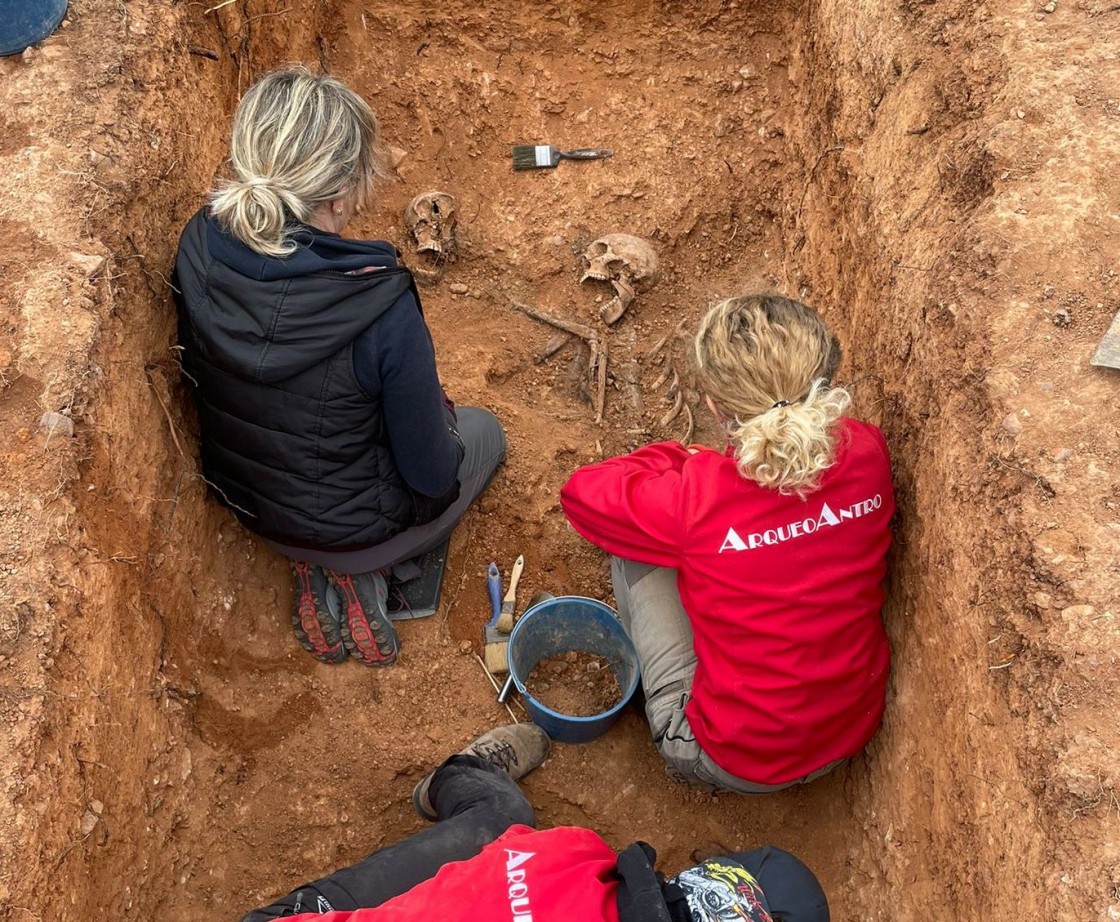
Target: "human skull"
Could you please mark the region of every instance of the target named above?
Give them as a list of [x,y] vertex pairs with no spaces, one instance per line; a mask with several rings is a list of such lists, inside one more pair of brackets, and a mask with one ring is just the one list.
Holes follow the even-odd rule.
[[446,192],[430,191],[416,196],[406,208],[404,218],[406,226],[415,241],[417,253],[429,252],[448,259],[453,255],[456,243],[457,205],[453,197]]
[[581,282],[589,280],[606,281],[611,283],[617,294],[599,309],[601,317],[609,325],[616,323],[622,316],[638,292],[646,290],[656,283],[658,277],[659,261],[650,243],[644,239],[627,234],[617,233],[605,235],[592,242],[583,255],[585,267]]

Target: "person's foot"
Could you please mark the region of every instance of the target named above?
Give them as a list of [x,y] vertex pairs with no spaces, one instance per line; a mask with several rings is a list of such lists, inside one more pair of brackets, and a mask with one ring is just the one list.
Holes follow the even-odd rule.
[[387,584],[385,578],[377,571],[353,575],[329,571],[329,577],[341,596],[341,634],[346,650],[363,664],[373,666],[389,666],[396,662],[399,651],[399,640],[395,629],[387,614]]
[[[480,736],[458,754],[476,756],[507,773],[512,780],[516,781],[541,765],[547,757],[550,750],[551,740],[543,729],[532,723],[520,723],[498,727]],[[413,807],[420,816],[434,822],[438,817],[429,798],[429,789],[435,770],[423,778],[415,787],[412,796]]]
[[331,611],[327,601],[328,581],[326,574],[321,568],[302,561],[291,561],[294,581],[291,620],[298,642],[319,661],[330,664],[338,663],[346,659],[348,652],[343,642],[340,619],[337,614]]

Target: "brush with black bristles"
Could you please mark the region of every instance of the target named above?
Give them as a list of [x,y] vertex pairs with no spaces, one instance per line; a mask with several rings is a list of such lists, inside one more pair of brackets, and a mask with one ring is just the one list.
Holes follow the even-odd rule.
[[513,170],[525,170],[541,168],[556,168],[561,160],[589,160],[607,158],[613,156],[613,150],[598,148],[588,148],[563,151],[553,146],[537,144],[539,145],[515,145],[512,150]]

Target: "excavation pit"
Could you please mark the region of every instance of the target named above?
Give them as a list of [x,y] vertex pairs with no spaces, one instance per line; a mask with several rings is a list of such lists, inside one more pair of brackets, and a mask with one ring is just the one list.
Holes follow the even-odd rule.
[[[671,784],[637,713],[586,746],[563,747],[525,784],[542,824],[592,825],[617,847],[646,838],[671,872],[702,854],[772,842],[798,853],[820,876],[838,919],[1016,918],[1105,919],[1120,917],[1120,861],[1115,840],[1117,713],[1117,379],[1088,368],[1088,356],[1118,305],[1115,247],[1118,64],[1102,37],[1117,14],[1071,2],[1051,14],[1012,2],[874,2],[530,5],[240,1],[208,5],[74,0],[66,27],[24,59],[0,61],[0,183],[10,193],[0,215],[0,419],[11,436],[0,450],[0,760],[0,918],[221,920],[420,828],[407,794],[435,761],[506,716],[473,657],[486,606],[485,562],[527,557],[522,599],[539,589],[610,599],[605,561],[565,526],[555,498],[568,470],[650,439],[686,436],[670,387],[690,399],[685,332],[715,299],[751,288],[776,288],[818,307],[841,336],[857,414],[883,427],[894,454],[900,513],[885,615],[895,657],[885,724],[863,757],[813,786],[756,799],[709,796]],[[177,370],[169,273],[178,233],[221,171],[237,94],[267,68],[296,61],[337,74],[365,96],[378,114],[394,175],[351,231],[407,246],[403,210],[417,192],[445,188],[460,204],[458,257],[422,295],[447,388],[456,401],[490,406],[509,429],[510,462],[453,538],[441,614],[401,625],[401,665],[382,671],[317,666],[290,635],[287,568],[211,500],[198,476],[193,411]],[[580,284],[580,255],[595,238],[615,231],[643,236],[657,249],[661,275],[609,330],[599,316],[610,289]],[[600,426],[585,344],[576,336],[538,363],[555,332],[516,305],[593,328],[610,355]],[[512,144],[612,147],[611,160],[513,173]],[[73,420],[74,436],[36,430],[46,412]],[[693,405],[696,441],[716,439],[705,413]]]

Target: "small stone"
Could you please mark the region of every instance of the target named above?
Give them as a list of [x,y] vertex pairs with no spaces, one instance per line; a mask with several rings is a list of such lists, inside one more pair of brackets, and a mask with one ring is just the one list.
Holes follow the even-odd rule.
[[1054,453],[1053,460],[1056,463],[1063,463],[1071,458],[1073,454],[1073,450],[1069,448],[1061,448]]
[[1023,425],[1018,415],[1014,413],[1009,413],[1003,420],[1001,425],[1004,431],[1009,435],[1016,438],[1023,430]]
[[453,294],[463,295],[469,292],[468,286],[460,282],[450,284],[449,288]]
[[41,416],[39,423],[40,430],[45,431],[48,438],[57,436],[74,437],[74,424],[71,418],[60,413],[48,411]]
[[1093,617],[1095,613],[1095,608],[1090,605],[1074,605],[1062,609],[1061,616],[1065,621],[1087,621]]
[[106,258],[103,256],[82,253],[78,251],[73,251],[67,254],[67,259],[74,265],[84,272],[87,276],[91,276],[99,272],[106,262]]
[[1043,8],[1044,12],[1049,14],[1055,12],[1056,8],[1056,4],[1055,0],[1050,0]]
[[96,828],[99,818],[94,812],[86,810],[82,818],[80,827],[82,836],[88,836]]
[[396,170],[407,156],[407,152],[399,147],[391,146],[387,151],[390,164],[392,169]]
[[1026,114],[1024,110],[1020,109],[1015,111],[1016,118],[1020,119],[1024,119]]
[[100,816],[103,814],[104,808],[104,804],[100,800],[94,799],[90,801],[89,808],[92,812]]
[[472,649],[472,645],[470,641],[463,640],[459,645],[459,652],[463,655],[467,655],[471,653]]
[[560,247],[565,245],[565,240],[563,236],[559,235],[554,235],[549,238],[549,243],[554,246]]
[[1055,311],[1052,315],[1052,321],[1054,325],[1060,328],[1068,327],[1072,321],[1072,317],[1068,310],[1063,308]]
[[26,64],[31,63],[37,55],[36,49],[32,46],[28,46],[22,53],[21,56],[22,61]]
[[1105,918],[1110,922],[1120,922],[1120,903],[1118,903],[1108,907],[1105,913]]

